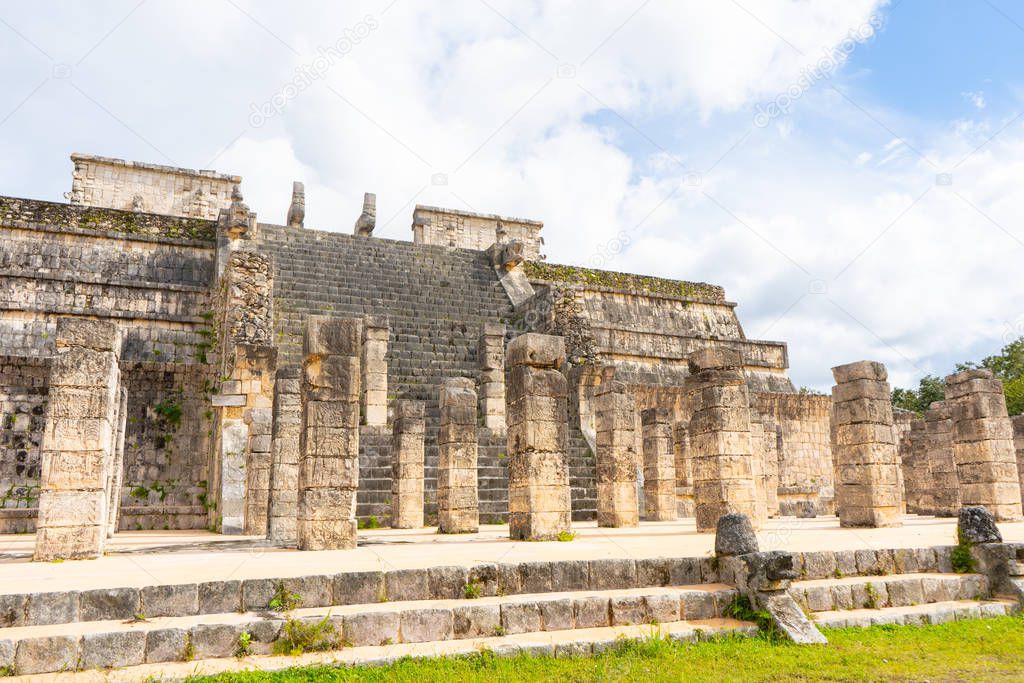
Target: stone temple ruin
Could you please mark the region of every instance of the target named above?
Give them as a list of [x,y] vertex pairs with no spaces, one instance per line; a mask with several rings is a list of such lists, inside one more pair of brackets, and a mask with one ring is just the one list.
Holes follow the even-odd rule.
[[[419,205],[412,211],[412,242],[375,238],[376,195],[367,193],[348,233],[306,227],[306,189],[296,181],[286,217],[259,217],[245,205],[240,177],[76,154],[69,204],[0,196],[0,420],[0,533],[37,561],[97,558],[116,562],[121,532],[203,532],[301,551],[340,550],[360,558],[360,539],[436,526],[442,534],[496,534],[508,540],[564,540],[610,527],[641,535],[655,524],[693,536],[718,532],[719,558],[585,558],[540,562],[445,565],[299,577],[304,559],[243,582],[213,572],[200,582],[121,588],[84,583],[62,596],[75,604],[63,613],[41,613],[31,586],[0,588],[0,667],[26,672],[127,665],[176,661],[186,638],[202,657],[230,656],[200,617],[265,608],[279,584],[304,593],[304,607],[336,608],[337,629],[355,646],[473,638],[660,622],[685,635],[696,620],[713,618],[724,631],[749,628],[720,618],[737,591],[750,593],[801,643],[821,638],[803,610],[822,623],[845,623],[841,610],[865,606],[863,581],[841,591],[821,582],[836,576],[874,576],[889,592],[877,609],[936,604],[974,616],[1010,609],[997,600],[968,609],[957,600],[1018,591],[1012,570],[985,572],[1017,551],[1000,539],[986,539],[978,574],[952,574],[949,547],[790,552],[782,548],[808,517],[893,535],[919,518],[951,518],[982,506],[999,522],[1020,522],[1024,422],[1008,417],[1000,383],[983,369],[948,377],[946,396],[922,417],[892,412],[885,366],[867,361],[838,366],[832,396],[795,392],[785,342],[748,339],[722,287],[550,263],[543,256],[542,222]],[[114,629],[107,639],[17,631],[134,616],[195,618],[174,635],[148,627]],[[430,615],[385,609],[377,618],[343,606],[427,599],[454,601],[476,591],[487,601],[470,614],[455,604]],[[504,604],[502,595],[586,590],[599,593],[578,601]],[[620,604],[599,592],[626,588],[639,592]],[[930,573],[939,578],[905,586],[900,574]],[[761,553],[755,536],[774,538],[775,548]],[[721,595],[691,587],[732,585]],[[96,590],[119,596],[95,606]]]

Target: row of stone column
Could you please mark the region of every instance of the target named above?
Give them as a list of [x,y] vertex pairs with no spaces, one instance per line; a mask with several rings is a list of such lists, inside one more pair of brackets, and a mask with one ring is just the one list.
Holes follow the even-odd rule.
[[953,515],[963,505],[983,505],[1001,522],[1022,519],[1020,474],[1018,470],[1011,423],[1008,417],[1001,383],[987,370],[969,370],[946,377],[945,401],[934,403],[923,419],[913,421],[903,447],[902,460],[898,449],[886,370],[882,364],[865,361],[832,368],[837,384],[833,389],[832,448],[837,473],[836,500],[841,526],[900,526],[904,503],[909,511],[928,514]]

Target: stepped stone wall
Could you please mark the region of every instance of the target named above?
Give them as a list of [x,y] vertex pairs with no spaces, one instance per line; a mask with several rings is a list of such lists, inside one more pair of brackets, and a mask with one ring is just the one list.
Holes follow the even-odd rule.
[[534,260],[540,258],[542,221],[506,217],[493,214],[483,214],[453,209],[416,205],[414,210],[412,227],[414,243],[435,245],[483,251],[495,243],[503,243],[517,240],[523,244],[523,258]]
[[227,207],[231,201],[232,189],[242,181],[240,177],[209,171],[201,171],[74,153],[71,158],[74,164],[73,180],[70,201],[72,205],[91,206],[136,211],[143,211],[176,216],[216,219],[220,209]]

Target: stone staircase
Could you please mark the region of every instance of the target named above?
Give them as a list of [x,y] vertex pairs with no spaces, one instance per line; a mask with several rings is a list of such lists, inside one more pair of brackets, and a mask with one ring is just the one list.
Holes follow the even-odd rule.
[[[506,323],[509,338],[516,335],[514,310],[484,252],[261,224],[258,248],[274,259],[275,344],[279,347],[278,365],[301,363],[301,347],[306,315],[313,314],[348,316],[387,315],[390,325],[388,356],[388,399],[406,398],[426,401],[426,511],[429,520],[436,512],[436,487],[438,395],[442,380],[453,377],[479,378],[478,339],[485,321]],[[360,463],[361,481],[356,514],[365,521],[372,515],[384,523],[390,516],[390,433],[387,428],[364,428],[361,432]],[[507,516],[507,473],[505,435],[481,427],[479,433],[480,521],[502,522]],[[586,444],[577,428],[572,430],[570,458],[574,475],[573,506],[583,518],[592,518],[596,503],[591,459],[588,467]]]
[[[422,654],[448,654],[489,648],[499,654],[517,653],[582,654],[613,645],[620,636],[639,638],[658,632],[675,640],[695,640],[703,635],[756,632],[756,625],[724,617],[738,593],[732,586],[699,580],[709,567],[699,558],[636,560],[618,559],[436,567],[157,586],[112,588],[56,593],[0,596],[4,628],[0,628],[0,668],[21,675],[95,669],[119,668],[115,680],[143,680],[158,673],[161,680],[186,677],[212,660],[228,660],[246,654],[243,662],[289,649],[283,643],[298,630],[317,628],[331,650],[351,662],[372,662],[409,653],[413,644],[429,644]],[[294,665],[294,657],[280,656],[260,665],[281,668]],[[284,612],[274,598],[289,595],[299,604]],[[690,578],[694,584],[674,583]]]

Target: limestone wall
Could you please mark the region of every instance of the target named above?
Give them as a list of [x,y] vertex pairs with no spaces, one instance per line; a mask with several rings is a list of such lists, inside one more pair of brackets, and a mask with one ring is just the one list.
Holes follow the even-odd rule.
[[241,178],[212,171],[187,169],[74,153],[71,157],[74,164],[73,180],[70,200],[73,205],[91,206],[156,213],[175,216],[216,219],[221,208],[227,208],[231,201],[232,189],[241,182]]
[[416,205],[413,218],[413,241],[417,244],[427,244],[478,250],[484,250],[496,242],[507,242],[514,239],[524,243],[524,257],[532,260],[540,258],[541,242],[539,236],[544,223],[537,221],[427,206]]
[[779,486],[781,515],[806,514],[805,502],[813,503],[817,514],[830,514],[834,490],[834,472],[830,441],[830,422],[831,398],[825,395],[763,392],[752,395],[753,408],[763,417],[766,433],[775,430],[778,437]]
[[64,314],[115,320],[124,338],[120,376],[129,393],[121,528],[205,528],[206,455],[209,449],[208,393],[214,379],[211,342],[213,334],[211,287],[214,269],[213,224],[208,221],[0,197],[0,341],[6,353],[0,367],[0,531],[28,531],[34,527],[39,476],[39,447],[47,388],[48,358],[53,355],[56,318]]

